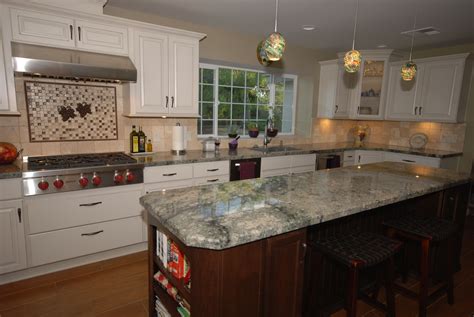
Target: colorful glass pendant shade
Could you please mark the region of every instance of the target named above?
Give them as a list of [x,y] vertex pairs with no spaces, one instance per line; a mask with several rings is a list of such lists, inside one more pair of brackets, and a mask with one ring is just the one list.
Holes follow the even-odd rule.
[[346,53],[344,57],[344,67],[346,71],[350,73],[354,73],[358,71],[360,69],[361,61],[361,55],[359,51],[355,50],[351,50]]
[[359,4],[359,0],[357,0],[357,2],[355,14],[354,26],[353,37],[352,50],[347,52],[344,57],[344,67],[346,71],[350,73],[354,73],[358,71],[360,69],[361,61],[361,56],[360,52],[354,49],[355,45],[355,39],[357,27],[358,12]]
[[417,71],[417,66],[414,62],[410,60],[401,67],[401,76],[404,81],[410,81],[414,79]]
[[263,47],[269,60],[272,61],[277,61],[281,59],[285,50],[286,42],[282,34],[277,31],[278,23],[278,0],[276,0],[275,19],[275,28],[273,33],[268,36],[264,42]]
[[[417,66],[412,60],[412,55],[414,42],[415,32],[412,32],[412,37],[409,61],[402,66],[401,69],[401,74],[402,80],[406,81],[410,81],[414,79],[416,75],[417,70]],[[416,28],[416,16],[415,14],[413,29],[414,31]]]
[[280,33],[276,32],[274,32],[268,36],[264,43],[264,49],[270,61],[277,61],[281,59],[285,50],[285,47],[286,43],[284,38]]
[[263,66],[268,66],[271,64],[271,60],[268,57],[266,52],[264,48],[263,49],[264,40],[261,40],[257,47],[257,59],[259,63]]

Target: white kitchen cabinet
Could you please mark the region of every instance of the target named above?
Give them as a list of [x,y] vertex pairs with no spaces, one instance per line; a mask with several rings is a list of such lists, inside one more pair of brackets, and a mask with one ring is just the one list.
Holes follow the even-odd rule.
[[10,107],[8,98],[7,81],[4,56],[3,49],[2,36],[0,31],[0,114],[4,112],[8,112],[10,111]]
[[349,118],[350,94],[351,78],[354,77],[350,74],[346,74],[343,67],[338,60],[332,60],[330,61],[326,61],[320,62],[320,77],[318,103],[318,118]]
[[390,69],[390,76],[388,92],[386,119],[393,120],[420,121],[455,122],[463,119],[464,114],[460,107],[461,90],[463,82],[465,60],[468,54],[456,54],[415,60],[418,69],[416,77],[413,81],[405,82],[400,78],[400,69],[403,63],[392,63]]
[[134,54],[132,58],[138,70],[137,84],[130,84],[130,103],[125,111],[127,116],[172,117],[198,117],[198,109],[199,38],[173,35],[161,32],[139,29],[134,29]]
[[10,14],[12,29],[12,37],[15,41],[56,47],[73,48],[109,54],[128,55],[128,28],[109,21],[105,17],[99,21],[82,19],[53,12],[43,12],[39,10],[30,10],[15,8],[10,8]]
[[291,173],[300,173],[304,172],[315,171],[316,167],[316,154],[307,154],[303,155],[291,155],[270,157],[266,157],[262,158],[261,167],[261,177],[269,177],[281,175],[287,175]]
[[354,165],[356,154],[355,156],[355,151],[351,150],[352,151],[344,151],[343,158],[342,166],[344,167],[348,166],[352,166]]
[[0,274],[15,271],[26,268],[26,254],[24,228],[22,210],[22,204],[21,200],[12,200],[8,201],[0,201]]
[[[16,99],[16,95],[14,83],[14,77],[12,68],[11,57],[11,53],[10,42],[3,43],[5,29],[5,21],[1,21],[0,28],[0,115],[21,115],[17,110]],[[0,7],[0,20],[4,20],[5,13],[1,11]]]
[[440,158],[430,157],[415,155],[399,153],[389,152],[385,152],[384,161],[398,162],[422,165],[432,167],[439,168],[441,164],[441,160]]
[[382,151],[359,150],[356,150],[355,153],[355,159],[354,163],[357,165],[367,164],[374,163],[383,162],[384,160],[384,152]]

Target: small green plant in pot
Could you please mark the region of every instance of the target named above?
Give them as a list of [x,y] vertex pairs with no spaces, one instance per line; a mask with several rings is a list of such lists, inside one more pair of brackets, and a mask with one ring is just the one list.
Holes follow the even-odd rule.
[[238,134],[238,130],[239,130],[238,126],[233,125],[229,127],[228,133],[228,137],[231,138],[236,138]]
[[259,128],[256,122],[250,122],[247,126],[249,136],[252,138],[254,138],[258,137],[259,133]]

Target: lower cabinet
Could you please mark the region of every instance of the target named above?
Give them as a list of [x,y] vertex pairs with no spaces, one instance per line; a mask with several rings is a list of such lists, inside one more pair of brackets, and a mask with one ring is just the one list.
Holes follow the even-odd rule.
[[384,161],[384,152],[380,151],[374,151],[358,150],[356,151],[355,152],[355,164],[358,165],[382,162]]
[[21,200],[12,200],[10,201],[1,201],[0,204],[0,274],[11,272],[26,268],[26,257],[25,240],[22,210],[22,204]]
[[261,177],[269,177],[281,175],[286,175],[292,173],[299,173],[313,171],[316,169],[316,154],[305,154],[303,155],[291,155],[270,157],[266,157],[262,158],[261,173]]

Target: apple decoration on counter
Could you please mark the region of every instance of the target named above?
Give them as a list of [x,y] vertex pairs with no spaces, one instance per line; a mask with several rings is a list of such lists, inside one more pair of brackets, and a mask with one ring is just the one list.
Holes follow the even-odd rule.
[[17,149],[13,144],[5,142],[0,142],[0,165],[10,164],[14,162],[17,158],[21,152],[21,149],[19,152]]

